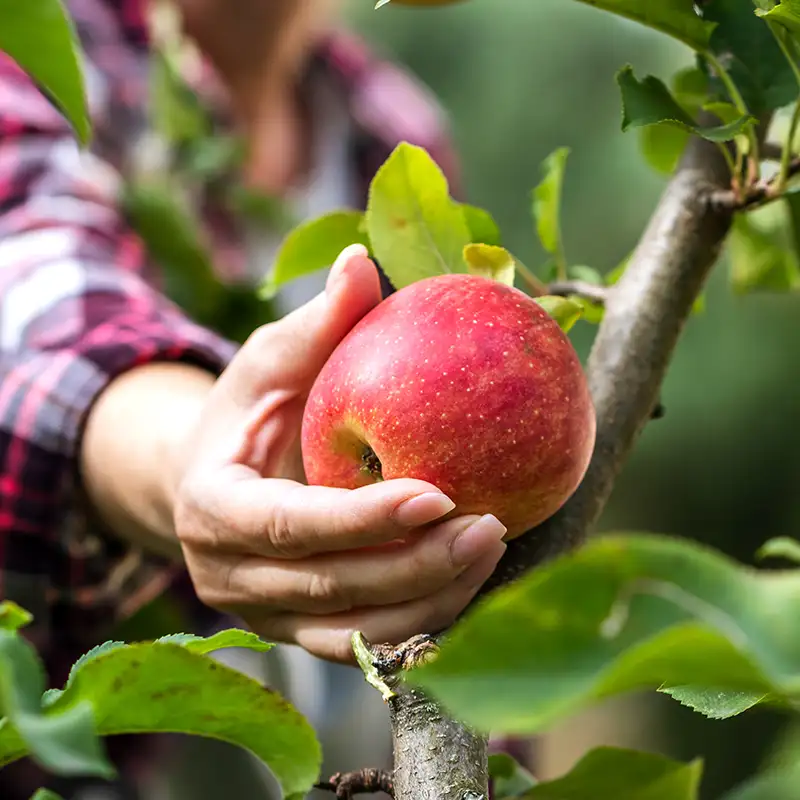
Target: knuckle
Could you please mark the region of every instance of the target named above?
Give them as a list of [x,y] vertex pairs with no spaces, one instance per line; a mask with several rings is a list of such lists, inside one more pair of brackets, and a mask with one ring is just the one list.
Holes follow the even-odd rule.
[[292,523],[292,513],[287,504],[283,503],[275,507],[271,516],[268,532],[268,536],[276,555],[289,559],[298,558],[306,554],[302,540],[294,534],[294,527]]
[[351,606],[347,594],[340,583],[334,575],[320,570],[314,570],[309,573],[307,583],[306,594],[312,608],[317,611],[324,610],[329,613],[335,613],[349,610]]

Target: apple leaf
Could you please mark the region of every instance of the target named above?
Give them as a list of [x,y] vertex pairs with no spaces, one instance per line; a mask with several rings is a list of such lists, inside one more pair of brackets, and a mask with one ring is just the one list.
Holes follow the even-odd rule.
[[451,199],[446,178],[438,166],[423,148],[404,142],[398,145],[374,176],[370,186],[366,216],[367,228],[374,255],[395,288],[400,289],[418,280],[440,274],[465,272],[463,248],[471,242],[471,235],[462,209]]
[[16,631],[23,627],[28,626],[34,617],[27,611],[12,601],[7,600],[0,603],[0,629],[10,631]]
[[45,788],[40,788],[31,798],[31,800],[63,800],[63,798],[59,795],[53,791]]
[[756,9],[755,14],[768,21],[780,24],[785,27],[796,36],[800,36],[800,0],[782,0],[779,4],[767,9]]
[[617,73],[616,79],[621,92],[623,109],[622,128],[623,132],[639,127],[664,124],[677,127],[700,136],[710,141],[721,142],[732,140],[754,123],[754,118],[748,115],[741,115],[731,122],[716,126],[698,126],[689,114],[680,106],[664,83],[654,76],[647,76],[640,81],[635,77],[632,67],[628,64]]
[[667,694],[680,703],[711,719],[723,720],[738,715],[748,710],[766,699],[768,695],[760,692],[724,691],[694,686],[660,687],[659,692]]
[[[752,3],[739,0],[706,0],[703,4],[703,18],[716,24],[710,39],[710,48],[725,65],[728,74],[740,93],[750,113],[757,116],[789,104],[797,98],[797,84],[791,64],[785,57],[775,37],[767,26],[756,15]],[[712,89],[721,99],[732,100],[721,81],[715,75],[712,81]]]
[[259,289],[259,295],[265,299],[272,299],[283,285],[299,277],[330,267],[343,249],[352,244],[360,243],[369,248],[369,239],[362,229],[364,216],[361,212],[352,210],[340,210],[303,223],[292,230],[285,238],[276,257],[275,263]]
[[[638,128],[639,145],[645,159],[652,168],[661,173],[670,174],[675,170],[691,135],[684,128],[664,123],[657,123]],[[696,67],[688,67],[678,70],[671,78],[671,93],[676,101],[690,117],[694,118],[701,110],[709,95],[709,80],[707,74]]]
[[[795,250],[785,240],[780,226],[765,227],[758,224],[760,211],[736,214],[727,244],[730,258],[730,285],[735,294],[743,294],[758,291],[790,291],[800,287],[800,267]],[[772,208],[762,210],[773,213]]]
[[272,649],[274,645],[263,640],[256,633],[235,629],[229,629],[218,632],[210,637],[199,636],[194,634],[180,633],[166,635],[155,641],[159,643],[167,643],[180,645],[192,652],[204,654],[227,648],[243,648],[258,652],[266,652]]
[[116,773],[107,759],[96,733],[91,704],[79,701],[69,707],[56,710],[43,708],[42,697],[45,684],[45,671],[33,647],[14,631],[0,629],[0,698],[3,714],[0,724],[0,763],[5,763],[4,757],[8,752],[4,744],[11,737],[15,745],[49,771],[70,776],[83,775],[110,778]]
[[[321,761],[319,745],[311,725],[281,697],[247,676],[216,661],[204,653],[209,650],[232,646],[262,650],[269,646],[250,634],[239,631],[225,631],[203,642],[199,638],[182,634],[162,641],[132,644],[111,642],[93,650],[76,664],[63,690],[47,694],[46,715],[55,717],[86,709],[93,715],[97,731],[102,736],[143,732],[154,733],[169,732],[213,737],[248,749],[269,766],[288,795],[307,793],[317,777]],[[30,749],[15,721],[0,727],[0,766],[29,754]]]
[[798,800],[800,796],[800,761],[775,767],[751,778],[724,795],[722,800]]
[[186,84],[168,53],[155,49],[150,64],[150,109],[155,129],[171,143],[178,145],[184,145],[202,137],[210,132],[210,121],[199,100]]
[[477,207],[465,204],[459,204],[462,210],[471,236],[472,243],[485,244],[495,246],[502,246],[501,233],[498,225],[489,212]]
[[82,68],[80,61],[80,46],[71,20],[61,0],[38,0],[31,2],[4,0],[0,3],[0,49],[14,59],[24,71],[30,75],[66,117],[82,144],[87,144],[91,134],[91,123],[89,117]]
[[536,779],[512,757],[505,753],[489,754],[488,761],[489,775],[492,781],[492,789],[491,796],[493,800],[503,800],[516,797],[537,784]]
[[560,213],[562,189],[566,162],[570,152],[569,148],[562,147],[550,154],[542,164],[543,178],[533,191],[533,202],[532,209],[539,239],[544,249],[554,257],[557,276],[565,277],[567,268],[560,226]]
[[766,541],[759,549],[756,554],[757,560],[763,560],[769,558],[780,558],[792,562],[796,564],[800,564],[800,541],[789,537],[776,537]]
[[208,324],[215,319],[221,292],[220,283],[214,271],[208,244],[196,219],[181,203],[168,181],[149,180],[126,185],[122,200],[124,212],[145,243],[151,256],[163,270],[166,293],[197,322]]
[[571,298],[549,295],[532,298],[558,323],[558,325],[566,334],[581,317],[583,312],[583,305]]
[[689,763],[678,762],[657,754],[612,747],[599,747],[584,755],[568,774],[552,781],[539,783],[524,794],[525,800],[576,800],[584,798],[613,798],[617,800],[698,800],[703,765],[699,758]]
[[659,2],[642,2],[642,0],[581,0],[589,5],[606,10],[648,26],[679,40],[697,50],[702,50],[707,47],[714,25],[700,18],[695,11],[692,0],[659,0]]
[[408,672],[407,680],[424,688],[460,719],[482,730],[500,730],[510,734],[534,733],[606,697],[634,690],[667,686],[712,686],[722,690],[776,695],[777,700],[800,693],[800,571],[764,572],[740,565],[717,552],[687,540],[641,535],[604,535],[572,553],[534,570],[512,585],[497,591],[453,626],[435,661]]
[[463,253],[468,273],[496,280],[513,287],[515,275],[515,259],[505,248],[483,244],[469,244],[464,249]]

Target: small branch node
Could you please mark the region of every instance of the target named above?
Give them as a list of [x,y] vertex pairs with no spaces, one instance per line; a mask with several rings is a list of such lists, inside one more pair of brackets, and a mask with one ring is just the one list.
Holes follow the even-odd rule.
[[382,792],[393,798],[394,794],[393,778],[389,772],[372,768],[366,768],[354,772],[344,773],[336,773],[327,780],[316,784],[314,788],[335,793],[338,800],[350,800],[355,794]]

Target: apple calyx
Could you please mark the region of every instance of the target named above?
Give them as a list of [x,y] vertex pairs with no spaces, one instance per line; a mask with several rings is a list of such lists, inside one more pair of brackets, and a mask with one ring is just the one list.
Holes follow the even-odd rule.
[[368,444],[364,444],[363,451],[361,457],[361,472],[369,477],[376,482],[383,481],[382,469],[382,465],[380,460],[372,448]]

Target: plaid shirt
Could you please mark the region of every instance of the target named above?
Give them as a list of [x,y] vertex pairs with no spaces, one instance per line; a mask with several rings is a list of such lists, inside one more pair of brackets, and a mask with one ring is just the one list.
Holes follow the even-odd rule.
[[[194,323],[157,288],[158,269],[120,209],[120,190],[131,164],[131,152],[147,127],[148,67],[152,51],[141,0],[67,0],[83,46],[94,141],[90,152],[80,152],[66,123],[25,74],[9,59],[0,55],[0,453],[4,462],[0,479],[0,597],[14,599],[36,615],[30,634],[43,654],[56,684],[77,654],[102,640],[114,623],[185,578],[163,563],[125,546],[92,524],[82,501],[77,461],[82,425],[94,399],[116,374],[156,359],[193,362],[218,374],[235,351],[235,345]],[[351,162],[365,202],[368,180],[398,142],[405,139],[426,147],[453,181],[454,163],[441,113],[426,91],[398,68],[374,58],[357,39],[337,31],[322,44],[316,60],[341,85],[356,132]],[[208,207],[208,222],[219,228],[221,211]],[[214,253],[217,263],[230,263],[229,254]]]

